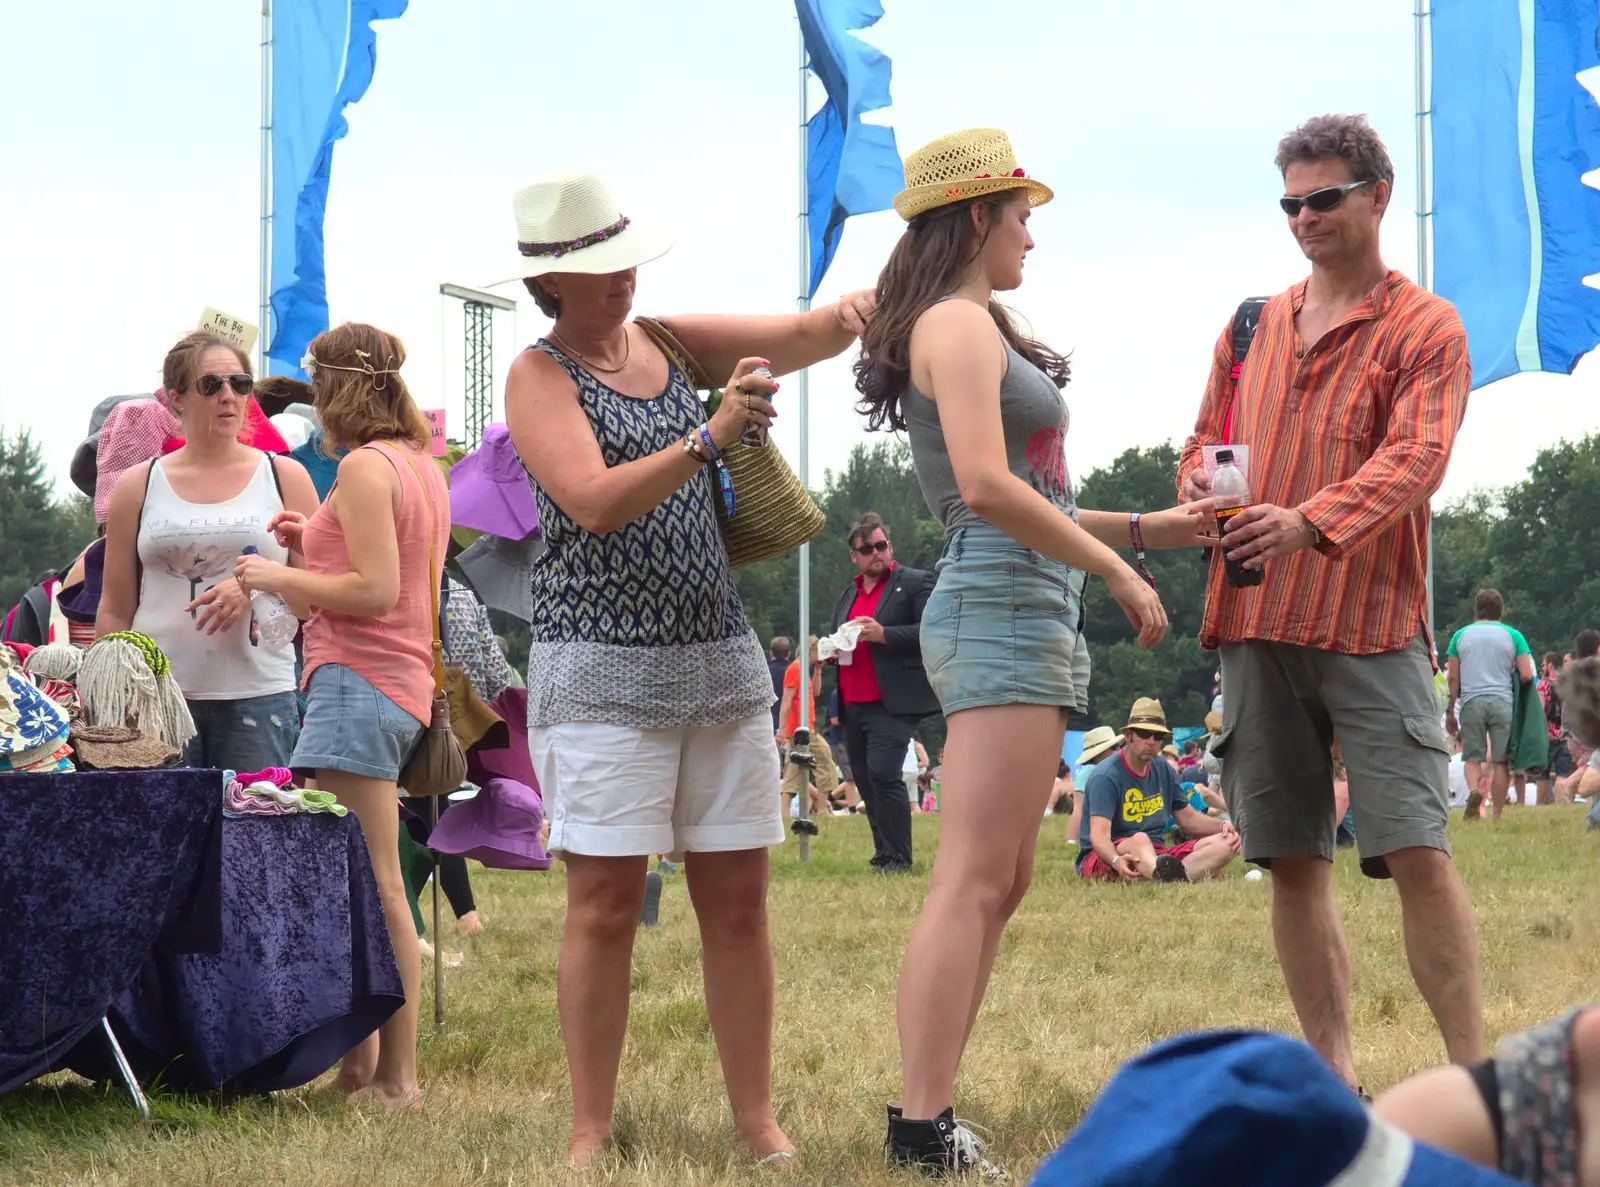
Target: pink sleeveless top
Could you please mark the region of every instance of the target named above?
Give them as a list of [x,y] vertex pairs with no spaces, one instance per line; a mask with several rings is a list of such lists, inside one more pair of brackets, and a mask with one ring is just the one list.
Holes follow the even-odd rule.
[[[304,687],[308,688],[315,669],[325,664],[340,664],[353,669],[426,727],[430,719],[434,689],[432,646],[434,626],[432,592],[446,554],[450,520],[448,487],[433,458],[407,445],[376,441],[360,448],[376,450],[394,466],[403,492],[395,516],[400,572],[399,596],[393,608],[381,617],[357,617],[314,608],[304,630]],[[326,500],[307,524],[302,542],[309,572],[338,576],[351,571],[343,525],[332,516]],[[430,535],[435,566],[430,572]],[[405,458],[408,453],[416,463],[415,471]]]

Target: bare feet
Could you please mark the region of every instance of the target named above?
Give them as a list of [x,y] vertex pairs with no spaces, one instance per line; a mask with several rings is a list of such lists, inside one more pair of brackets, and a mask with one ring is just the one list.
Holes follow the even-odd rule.
[[459,934],[466,936],[481,935],[484,931],[484,925],[477,911],[473,910],[461,916],[456,922],[456,929]]
[[370,1075],[363,1077],[357,1073],[353,1073],[347,1069],[341,1069],[335,1081],[336,1090],[347,1096],[353,1096],[362,1092],[369,1088],[371,1083]]
[[418,942],[420,957],[425,960],[433,959],[435,955],[434,949],[430,942],[425,938],[419,937]]
[[415,1084],[400,1088],[375,1083],[351,1095],[350,1102],[352,1106],[363,1111],[370,1111],[414,1114],[422,1112],[422,1098],[419,1086]]
[[570,1168],[578,1170],[587,1169],[594,1158],[609,1142],[609,1132],[580,1132],[575,1129],[569,1138],[568,1163]]

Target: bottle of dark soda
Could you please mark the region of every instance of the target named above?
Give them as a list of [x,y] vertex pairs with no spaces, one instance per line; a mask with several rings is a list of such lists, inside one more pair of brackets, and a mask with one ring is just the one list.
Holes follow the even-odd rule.
[[[1212,478],[1211,493],[1215,501],[1215,513],[1218,535],[1223,537],[1234,516],[1249,506],[1249,493],[1247,481],[1242,471],[1235,465],[1233,451],[1223,448],[1217,452],[1218,467]],[[1260,585],[1265,575],[1262,568],[1247,568],[1243,563],[1228,560],[1224,552],[1225,579],[1230,587],[1250,587]]]

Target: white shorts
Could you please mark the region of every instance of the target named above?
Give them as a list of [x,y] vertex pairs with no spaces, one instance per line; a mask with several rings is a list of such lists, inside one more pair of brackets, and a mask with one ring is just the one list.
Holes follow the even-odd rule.
[[595,856],[618,856],[746,850],[782,844],[784,835],[779,793],[780,767],[768,710],[719,726],[667,729],[644,729],[595,723],[575,723],[529,728],[530,753],[550,822],[549,851]]

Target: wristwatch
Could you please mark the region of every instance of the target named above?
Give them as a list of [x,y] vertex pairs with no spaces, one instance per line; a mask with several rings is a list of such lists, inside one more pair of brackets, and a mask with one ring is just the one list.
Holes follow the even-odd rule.
[[1319,546],[1323,541],[1323,535],[1316,525],[1307,518],[1306,522],[1312,537],[1311,543],[1313,547]]

